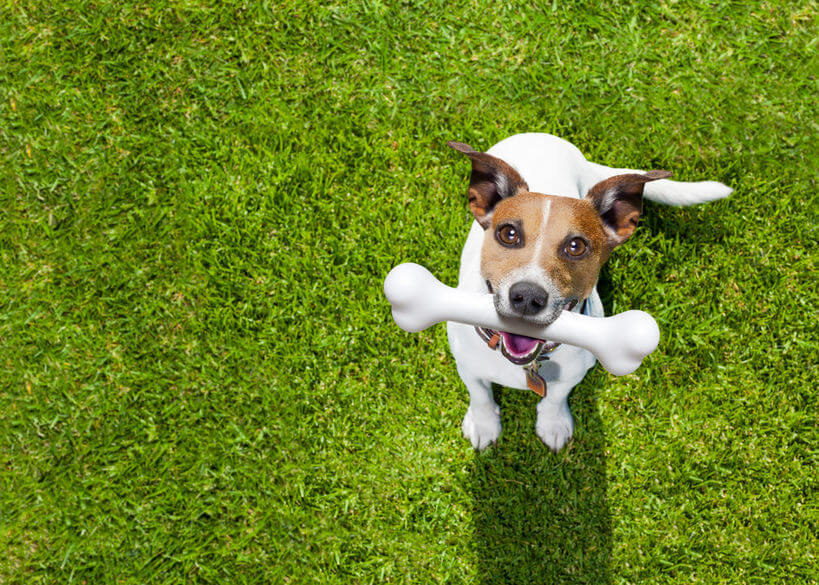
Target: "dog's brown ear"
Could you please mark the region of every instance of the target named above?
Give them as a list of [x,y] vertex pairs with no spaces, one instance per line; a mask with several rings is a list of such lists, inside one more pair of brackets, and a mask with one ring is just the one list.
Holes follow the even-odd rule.
[[528,186],[516,170],[500,159],[489,154],[476,151],[468,145],[463,143],[451,141],[447,145],[469,157],[472,165],[472,170],[468,193],[469,206],[474,217],[485,229],[490,226],[493,209],[500,200],[529,190]]
[[599,214],[606,229],[610,244],[614,247],[626,241],[635,232],[642,210],[642,200],[645,183],[656,180],[670,177],[671,173],[667,171],[655,170],[642,174],[626,174],[614,176],[599,183],[592,187],[586,196],[591,202]]

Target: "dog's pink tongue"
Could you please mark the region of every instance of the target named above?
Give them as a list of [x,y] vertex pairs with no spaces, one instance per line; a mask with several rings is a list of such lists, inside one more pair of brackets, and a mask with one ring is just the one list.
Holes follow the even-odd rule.
[[525,336],[505,332],[501,332],[502,337],[503,336],[506,349],[517,356],[524,356],[531,352],[540,341],[537,339]]

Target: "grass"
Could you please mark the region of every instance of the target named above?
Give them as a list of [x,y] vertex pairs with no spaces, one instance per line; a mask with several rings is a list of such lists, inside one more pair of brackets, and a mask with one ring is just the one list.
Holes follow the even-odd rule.
[[[281,2],[274,4],[3,2],[0,6],[0,518],[0,583],[816,583],[816,227],[816,2],[656,2],[507,4]],[[592,160],[611,165],[672,170],[679,179],[720,179],[737,189],[729,201],[683,210],[650,205],[637,235],[609,261],[600,285],[607,311],[643,308],[659,319],[661,347],[631,376],[616,379],[597,367],[572,394],[577,431],[569,448],[553,455],[534,436],[534,396],[501,390],[504,430],[499,446],[477,455],[459,433],[466,400],[440,327],[410,336],[394,326],[379,287],[389,268],[402,261],[422,262],[444,281],[453,282],[469,219],[464,196],[468,165],[443,145],[452,138],[483,149],[520,130],[552,132],[573,141]]]

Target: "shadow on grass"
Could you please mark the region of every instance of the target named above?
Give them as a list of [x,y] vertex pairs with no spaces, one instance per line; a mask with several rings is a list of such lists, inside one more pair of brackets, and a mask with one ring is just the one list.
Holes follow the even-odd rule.
[[597,377],[590,375],[573,393],[570,402],[575,419],[575,440],[559,454],[553,454],[539,440],[534,432],[536,395],[518,390],[496,389],[496,398],[501,406],[504,428],[499,444],[484,453],[476,454],[469,486],[473,495],[478,571],[482,584],[611,583],[610,564],[612,552],[610,515],[608,506],[604,430],[596,407],[593,386]]

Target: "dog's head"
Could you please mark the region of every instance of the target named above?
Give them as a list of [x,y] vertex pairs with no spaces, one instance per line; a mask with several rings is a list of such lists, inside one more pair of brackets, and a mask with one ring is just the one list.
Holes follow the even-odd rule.
[[598,279],[600,269],[614,248],[627,240],[635,230],[642,210],[643,189],[646,182],[669,177],[671,173],[664,171],[651,171],[644,174],[626,174],[612,177],[593,186],[583,199],[530,192],[527,184],[515,169],[497,157],[474,150],[464,143],[448,142],[449,146],[469,157],[472,167],[468,196],[471,213],[486,231],[481,256],[481,273],[494,297],[496,309],[501,316],[522,318],[542,326],[551,324],[564,309],[569,310],[590,295]]

